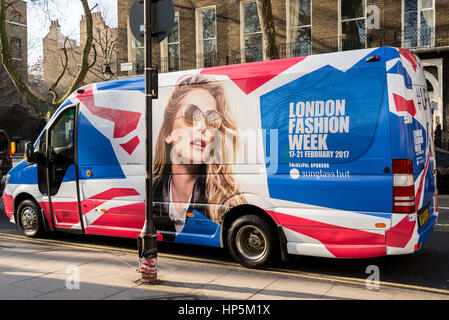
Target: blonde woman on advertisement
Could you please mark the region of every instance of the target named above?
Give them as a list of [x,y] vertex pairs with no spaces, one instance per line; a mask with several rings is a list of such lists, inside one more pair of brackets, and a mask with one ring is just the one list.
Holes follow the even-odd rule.
[[[156,228],[160,231],[165,231],[164,240],[174,240],[176,234],[181,233],[189,217],[187,214],[195,210],[220,225],[223,215],[227,208],[246,202],[234,178],[228,155],[235,156],[236,146],[236,132],[237,128],[226,99],[225,92],[220,83],[209,77],[198,74],[181,77],[178,82],[167,103],[162,124],[157,141],[154,160],[153,197],[155,204],[154,216]],[[232,133],[230,140],[228,133]]]

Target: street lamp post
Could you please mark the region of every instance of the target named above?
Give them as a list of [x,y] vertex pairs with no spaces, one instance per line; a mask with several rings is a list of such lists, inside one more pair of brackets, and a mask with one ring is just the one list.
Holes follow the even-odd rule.
[[153,71],[152,66],[152,36],[151,13],[151,0],[144,0],[144,32],[145,54],[145,88],[146,110],[146,166],[145,189],[146,194],[145,209],[145,223],[143,228],[138,237],[139,265],[139,271],[141,274],[141,282],[153,284],[157,282],[157,232],[153,220],[153,197],[152,182],[153,178],[152,165],[152,101],[153,97],[152,78]]

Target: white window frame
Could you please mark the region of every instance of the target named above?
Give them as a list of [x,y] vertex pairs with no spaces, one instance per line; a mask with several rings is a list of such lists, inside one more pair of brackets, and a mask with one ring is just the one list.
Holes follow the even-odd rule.
[[[212,6],[208,6],[197,8],[195,9],[196,31],[196,51],[197,57],[201,57],[200,56],[204,57],[203,45],[203,41],[206,40],[211,40],[215,39],[216,45],[216,52],[218,52],[217,29],[217,14],[216,5],[210,5]],[[200,26],[200,17],[201,11],[205,10],[209,10],[212,9],[215,11],[215,38],[209,38],[203,39],[202,36],[202,26]],[[204,59],[197,59],[197,68],[203,68],[204,66]]]
[[[129,62],[133,62],[133,69],[130,71],[128,71],[128,75],[137,75],[137,52],[139,49],[144,50],[144,46],[142,43],[142,46],[138,46],[140,43],[134,36],[131,31],[131,29],[129,23],[129,18],[128,21],[128,26],[127,30],[128,36],[128,56]],[[143,63],[144,65],[144,60]],[[143,69],[142,67],[141,70]]]
[[367,33],[367,28],[366,24],[367,14],[367,0],[363,0],[364,2],[364,17],[363,17],[348,19],[343,20],[342,17],[342,0],[338,0],[338,51],[342,51],[343,49],[343,41],[342,36],[343,38],[342,29],[342,23],[347,22],[361,20],[365,20],[365,48],[367,48],[367,38],[368,40]]
[[[257,9],[258,11],[259,9],[256,0],[244,0],[240,2],[240,37],[241,57],[241,62],[244,63],[246,62],[246,53],[245,36],[247,35],[251,35],[262,34],[262,30],[259,32],[249,33],[245,33],[245,21],[244,8],[244,4],[253,2],[256,3]],[[263,46],[262,48],[262,57],[263,55]]]
[[[291,1],[293,0],[286,0],[286,9],[287,7],[286,16],[287,14],[286,21],[286,34],[287,32],[286,42],[287,46],[290,46],[289,49],[289,54],[291,54],[291,46],[292,41],[291,36],[291,31],[292,29],[297,30],[303,28],[310,28],[311,32],[311,36],[312,35],[313,15],[313,0],[309,0],[310,2],[310,17],[311,15],[310,25],[305,25],[297,27],[292,27],[291,25],[290,12]],[[311,39],[311,49],[312,47],[312,37]]]
[[[423,47],[420,43],[421,41],[420,37],[421,23],[421,13],[424,9],[424,11],[428,11],[433,10],[433,27],[432,40],[430,44],[425,46],[428,47],[434,47],[435,45],[435,40],[436,12],[436,7],[435,9],[436,0],[432,1],[433,5],[432,8],[430,8],[422,9],[422,1],[418,0],[417,17],[417,47]],[[405,2],[406,1],[402,0],[401,17],[401,35],[402,33],[401,40],[401,46],[405,48],[410,48],[410,46],[407,46],[405,42],[404,36],[405,30],[404,32],[405,25],[404,27],[405,17]]]
[[[162,41],[160,45],[161,55],[161,61],[164,59],[168,59],[168,48],[169,44],[171,45],[175,44],[178,45],[178,49],[179,57],[181,56],[180,36],[180,30],[179,26],[180,26],[179,12],[175,12],[175,17],[178,17],[178,41],[176,42],[168,43],[168,37],[167,37]],[[167,72],[168,68],[167,70],[163,70],[160,72]]]

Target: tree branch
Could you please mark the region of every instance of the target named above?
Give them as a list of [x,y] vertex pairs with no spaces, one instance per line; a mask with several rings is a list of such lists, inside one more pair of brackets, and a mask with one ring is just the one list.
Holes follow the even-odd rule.
[[258,14],[262,33],[263,39],[263,52],[264,60],[268,60],[279,59],[279,51],[276,45],[276,35],[271,4],[271,0],[256,0],[258,9]]
[[[17,70],[12,61],[10,48],[9,44],[9,40],[6,33],[6,12],[7,6],[5,0],[0,0],[0,37],[1,49],[0,53],[2,58],[2,63],[5,69],[9,75],[14,85],[22,97],[27,103],[35,108],[39,113],[44,114],[46,113],[49,107],[49,104],[35,96],[28,88],[25,82],[20,75]],[[8,3],[8,6],[12,5],[12,3]]]
[[88,66],[88,69],[92,68],[95,64],[97,59],[97,53],[95,45],[93,45],[94,54],[94,58],[92,63]]

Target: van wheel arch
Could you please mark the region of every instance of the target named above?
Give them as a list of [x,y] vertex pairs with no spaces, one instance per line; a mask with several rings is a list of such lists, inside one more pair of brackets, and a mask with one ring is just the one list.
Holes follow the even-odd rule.
[[263,220],[269,226],[270,230],[273,234],[274,241],[275,245],[278,245],[280,249],[280,254],[282,261],[287,261],[287,256],[285,235],[283,233],[282,228],[278,226],[271,216],[264,210],[259,207],[252,205],[248,204],[244,204],[233,208],[227,212],[223,219],[222,226],[222,235],[221,235],[223,247],[229,249],[228,240],[228,234],[234,222],[239,219],[245,216],[256,216]]
[[39,210],[38,214],[39,214],[42,224],[43,222],[44,231],[49,231],[48,222],[44,214],[43,214],[41,206],[39,204],[33,196],[27,193],[21,193],[15,197],[14,204],[14,217],[16,224],[20,227],[19,225],[20,221],[18,221],[18,210],[20,206],[23,202],[28,200],[33,202]]

